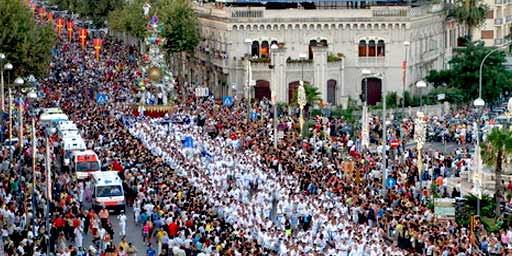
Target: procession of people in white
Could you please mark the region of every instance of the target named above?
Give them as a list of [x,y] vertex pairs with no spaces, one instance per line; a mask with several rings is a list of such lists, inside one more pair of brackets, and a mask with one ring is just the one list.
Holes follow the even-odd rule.
[[[163,119],[138,119],[130,128],[130,133],[142,141],[145,146],[154,154],[163,158],[168,164],[191,180],[192,184],[201,190],[216,208],[235,228],[240,228],[248,239],[255,239],[261,245],[282,255],[299,255],[303,253],[330,255],[406,255],[395,246],[384,242],[387,235],[376,223],[364,224],[357,224],[357,219],[360,208],[356,206],[350,208],[344,203],[348,199],[348,195],[336,196],[326,191],[321,191],[315,195],[300,194],[298,179],[281,174],[261,163],[261,156],[249,150],[241,151],[236,148],[238,141],[219,137],[212,139],[198,126],[193,121],[188,124],[162,124]],[[312,221],[310,229],[299,228],[299,219],[308,216]],[[191,136],[195,143],[194,148],[184,148],[182,141],[186,136]],[[177,161],[175,156],[179,153],[186,156],[187,163]],[[290,221],[294,233],[286,232],[285,221]],[[422,217],[430,218],[432,214],[427,211]],[[178,113],[182,118],[192,113]],[[250,185],[256,183],[256,189]],[[201,153],[207,151],[207,155]]]

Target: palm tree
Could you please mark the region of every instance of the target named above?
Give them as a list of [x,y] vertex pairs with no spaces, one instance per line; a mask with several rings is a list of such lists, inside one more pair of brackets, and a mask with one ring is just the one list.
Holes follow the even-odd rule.
[[488,7],[480,2],[480,0],[456,0],[452,13],[456,20],[461,24],[465,25],[467,29],[467,38],[470,42],[472,38],[472,30],[477,27],[481,25],[485,20],[485,14],[488,8]]
[[481,150],[481,154],[483,162],[488,165],[495,167],[495,172],[496,176],[495,183],[496,207],[496,216],[499,217],[501,208],[500,210],[501,185],[501,176],[503,168],[502,165],[504,160],[508,155],[512,153],[512,132],[508,129],[501,129],[495,128],[487,135],[487,142],[480,144]]
[[[304,88],[306,99],[306,109],[308,105],[309,106],[313,106],[321,102],[322,101],[321,94],[321,93],[318,88],[308,83],[304,83]],[[292,101],[292,105],[297,105],[298,95],[298,93],[294,93],[293,96]]]

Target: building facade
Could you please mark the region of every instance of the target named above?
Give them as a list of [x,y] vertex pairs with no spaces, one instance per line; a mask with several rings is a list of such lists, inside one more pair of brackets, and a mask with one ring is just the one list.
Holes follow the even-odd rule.
[[509,35],[510,35],[512,24],[512,0],[485,0],[481,2],[486,5],[488,9],[485,15],[485,19],[484,23],[473,31],[472,36],[472,40],[482,40],[486,46],[502,46],[510,41]]
[[[321,9],[312,10],[300,8],[281,9],[277,10],[260,7],[228,7],[211,4],[193,6],[199,18],[200,32],[203,39],[193,59],[197,63],[202,63],[191,70],[191,75],[207,86],[217,96],[231,95],[261,98],[273,98],[278,102],[290,102],[301,79],[319,88],[323,100],[333,105],[343,104],[350,98],[358,100],[364,89],[368,85],[368,102],[373,105],[381,101],[383,92],[396,92],[399,96],[405,90],[414,92],[414,83],[426,76],[431,69],[443,69],[450,57],[458,37],[463,34],[464,30],[453,21],[447,21],[443,5],[405,6],[373,6],[365,8]],[[362,70],[369,74],[362,75]]]

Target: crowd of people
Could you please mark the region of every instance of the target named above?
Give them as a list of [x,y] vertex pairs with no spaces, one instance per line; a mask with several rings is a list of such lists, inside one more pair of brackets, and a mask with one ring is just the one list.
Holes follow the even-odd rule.
[[[89,147],[97,152],[105,170],[117,169],[124,182],[127,203],[133,215],[120,214],[115,223],[106,209],[96,211],[90,207],[91,184],[87,181],[78,181],[60,166],[57,150],[51,152],[51,180],[46,169],[45,130],[37,130],[36,148],[31,147],[30,131],[26,129],[26,140],[12,150],[4,146],[1,154],[0,207],[3,255],[45,255],[49,252],[64,255],[298,255],[476,255],[482,252],[504,254],[510,241],[509,234],[483,236],[485,247],[476,248],[470,241],[471,233],[453,221],[442,221],[436,218],[428,203],[433,192],[449,197],[461,195],[457,189],[449,190],[443,179],[471,169],[471,158],[463,149],[448,153],[429,151],[424,153],[424,169],[418,170],[415,151],[411,149],[390,149],[386,169],[381,164],[382,150],[375,151],[358,148],[358,137],[344,129],[348,123],[342,119],[317,118],[309,137],[302,137],[298,129],[298,116],[293,113],[280,113],[278,123],[284,135],[275,148],[273,143],[272,114],[269,102],[263,101],[249,105],[237,101],[231,108],[218,105],[213,98],[200,99],[188,98],[186,104],[175,104],[175,110],[163,118],[149,118],[133,115],[131,106],[137,102],[137,85],[133,83],[139,69],[133,59],[136,51],[109,37],[104,44],[100,61],[96,61],[92,52],[81,50],[78,44],[58,40],[47,77],[39,79],[40,99],[30,103],[32,109],[58,106],[77,124]],[[126,238],[126,218],[133,218],[140,230],[140,238],[145,248],[138,248]],[[108,93],[110,101],[104,106],[95,101],[96,93]],[[382,168],[397,184],[383,187]],[[382,128],[376,117],[371,124],[375,135]],[[250,118],[249,109],[258,113],[257,119]],[[36,154],[36,166],[32,166],[32,151]],[[436,191],[429,190],[431,181],[437,185]],[[397,136],[393,127],[387,132],[392,136]],[[28,111],[24,113],[27,119],[33,118]],[[374,142],[379,143],[379,137],[375,136]]]

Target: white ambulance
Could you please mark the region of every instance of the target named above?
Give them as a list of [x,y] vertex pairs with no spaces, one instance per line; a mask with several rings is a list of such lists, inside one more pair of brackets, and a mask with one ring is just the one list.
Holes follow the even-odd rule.
[[90,150],[81,150],[77,151],[72,151],[70,160],[70,170],[76,174],[77,179],[81,180],[89,177],[90,174],[96,172],[101,171],[101,164],[97,155],[94,151]]
[[81,137],[66,137],[61,140],[61,156],[63,164],[65,167],[69,166],[72,152],[76,150],[86,150],[87,148],[85,143]]
[[104,207],[110,211],[116,211],[125,212],[125,200],[123,186],[121,179],[116,171],[106,171],[104,172],[97,172],[91,173],[92,187],[93,194],[92,195],[92,205],[95,210],[99,210]]

